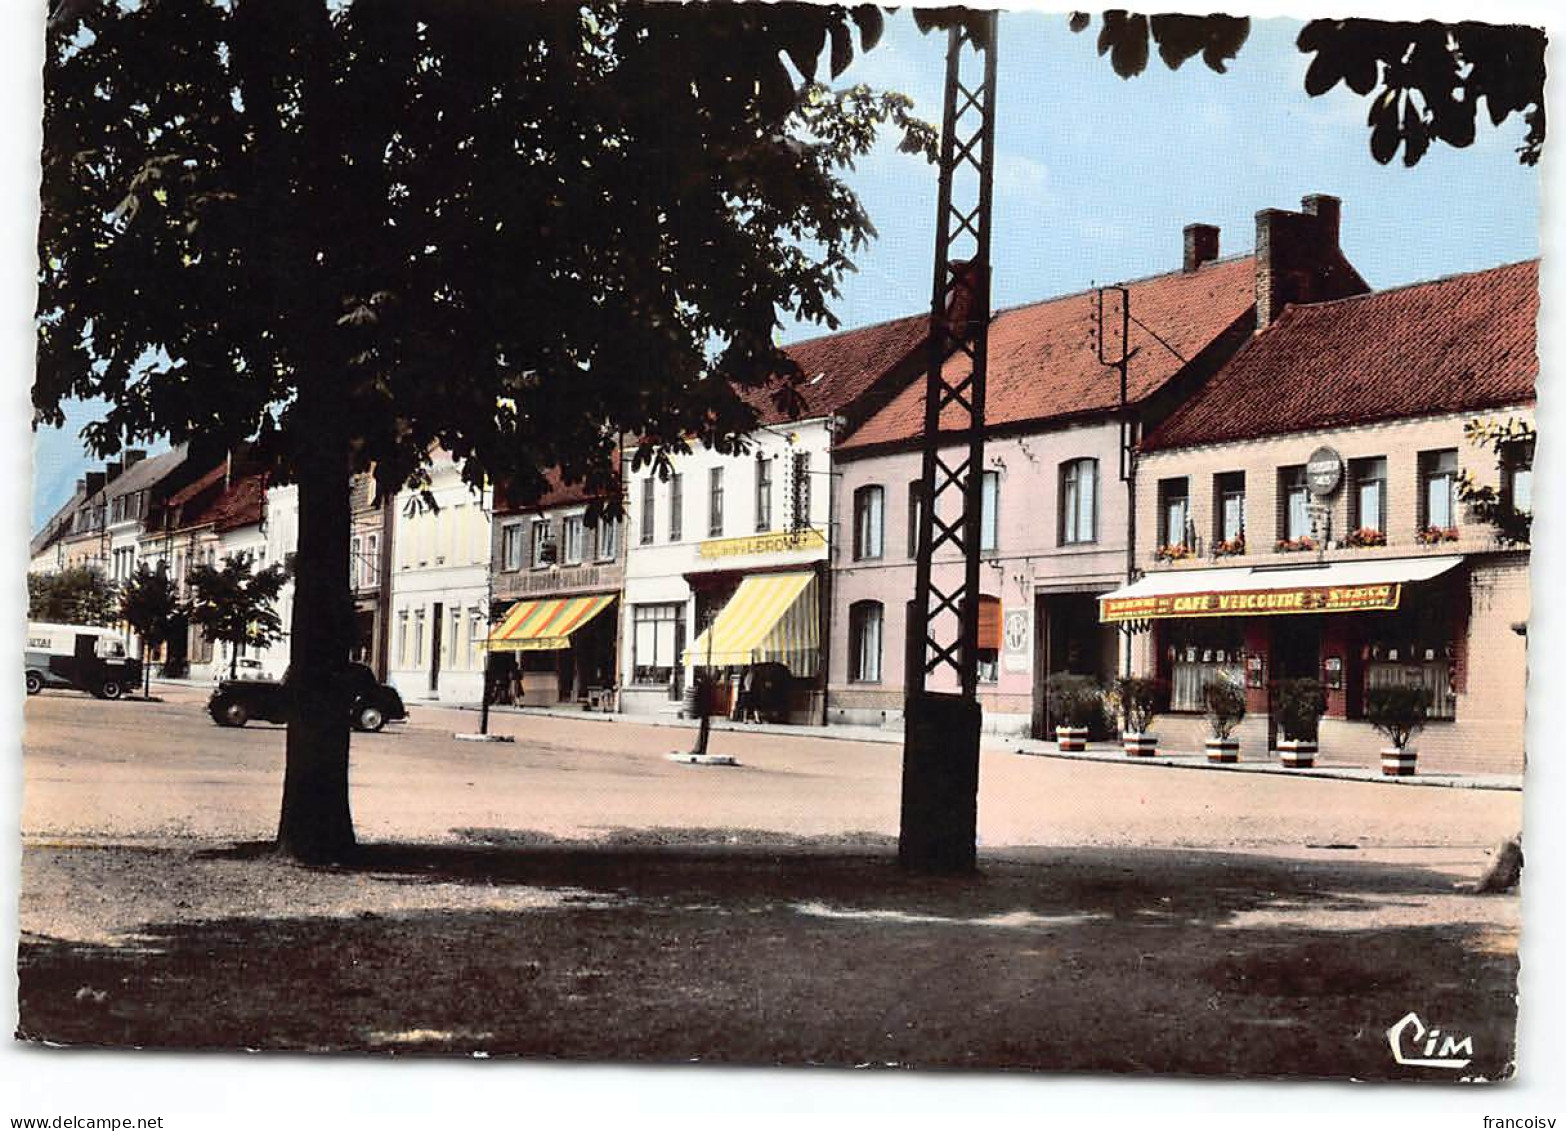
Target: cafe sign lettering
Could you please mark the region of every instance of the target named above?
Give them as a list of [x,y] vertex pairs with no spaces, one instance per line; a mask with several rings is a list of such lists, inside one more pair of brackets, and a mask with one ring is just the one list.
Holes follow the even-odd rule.
[[1342,479],[1343,463],[1341,456],[1332,448],[1324,446],[1315,450],[1311,455],[1306,465],[1306,480],[1307,486],[1312,495],[1318,498],[1326,498],[1336,491]]
[[1390,610],[1398,609],[1401,592],[1401,583],[1356,586],[1324,586],[1283,589],[1225,591],[1119,598],[1101,598],[1101,623],[1152,619],[1258,615],[1272,615]]

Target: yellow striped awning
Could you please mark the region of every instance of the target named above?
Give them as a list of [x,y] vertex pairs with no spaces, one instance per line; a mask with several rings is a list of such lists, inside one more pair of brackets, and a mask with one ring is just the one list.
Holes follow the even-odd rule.
[[487,645],[492,651],[507,652],[562,649],[570,647],[570,635],[600,613],[616,598],[613,594],[596,594],[585,596],[550,598],[521,601],[511,607],[503,621],[488,638]]
[[683,662],[699,666],[740,666],[766,662],[782,662],[796,676],[814,676],[819,662],[819,596],[813,572],[787,572],[746,577],[709,628],[701,633],[686,650]]

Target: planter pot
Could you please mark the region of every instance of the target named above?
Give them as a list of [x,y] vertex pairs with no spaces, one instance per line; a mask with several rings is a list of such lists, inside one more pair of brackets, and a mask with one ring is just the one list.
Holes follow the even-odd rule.
[[1209,763],[1236,763],[1239,759],[1239,740],[1233,737],[1227,738],[1208,737],[1205,741],[1206,758]]
[[1150,757],[1156,755],[1157,740],[1155,734],[1148,732],[1124,732],[1123,737],[1123,743],[1124,753],[1130,757]]
[[1313,740],[1280,739],[1276,745],[1281,764],[1286,768],[1313,768],[1319,745]]
[[1084,752],[1086,749],[1089,730],[1085,727],[1057,726],[1056,731],[1056,739],[1059,752]]
[[1412,776],[1416,774],[1417,751],[1411,748],[1398,749],[1394,747],[1381,749],[1381,768],[1384,776]]

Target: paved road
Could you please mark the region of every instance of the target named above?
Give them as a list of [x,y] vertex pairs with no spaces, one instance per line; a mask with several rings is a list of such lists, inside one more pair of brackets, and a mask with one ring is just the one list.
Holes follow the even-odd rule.
[[[452,734],[476,728],[474,713],[417,707],[412,723],[353,738],[352,803],[359,835],[366,840],[453,841],[476,829],[590,838],[615,830],[668,828],[760,830],[792,838],[897,833],[900,751],[895,745],[827,740],[806,730],[788,736],[714,732],[712,750],[739,756],[740,768],[693,767],[669,762],[664,755],[691,742],[691,731],[635,724],[497,714],[491,730],[517,736],[514,745],[458,742]],[[981,769],[980,832],[983,845],[1106,845],[1300,849],[1332,844],[1379,848],[1488,846],[1521,828],[1520,792],[1436,789],[1076,761],[987,751]],[[24,833],[33,842],[62,839],[269,838],[274,830],[282,779],[284,732],[276,726],[218,729],[204,714],[202,691],[163,688],[164,702],[103,702],[70,692],[47,692],[26,701]]]

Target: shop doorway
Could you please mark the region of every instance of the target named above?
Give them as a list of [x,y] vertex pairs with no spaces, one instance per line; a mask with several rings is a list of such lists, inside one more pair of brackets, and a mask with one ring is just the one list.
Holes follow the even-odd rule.
[[[1100,624],[1097,595],[1092,593],[1036,594],[1034,656],[1033,737],[1046,739],[1052,736],[1055,724],[1048,705],[1047,687],[1049,676],[1060,673],[1091,676],[1106,686],[1115,678],[1118,653],[1118,633],[1115,626]],[[1107,723],[1101,722],[1094,727],[1089,737],[1100,740],[1108,736]]]
[[1275,749],[1277,741],[1281,736],[1276,722],[1279,681],[1300,678],[1320,678],[1320,661],[1323,626],[1322,617],[1314,615],[1284,615],[1272,618],[1271,677],[1268,681],[1268,749]]

